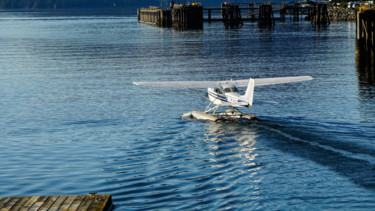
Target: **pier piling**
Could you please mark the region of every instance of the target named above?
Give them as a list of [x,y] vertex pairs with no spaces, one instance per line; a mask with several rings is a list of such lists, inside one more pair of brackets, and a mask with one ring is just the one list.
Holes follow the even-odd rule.
[[369,68],[368,68],[370,72],[374,72],[375,60],[375,55],[374,57],[375,51],[375,11],[374,9],[366,8],[360,8],[357,14],[356,29],[356,33],[357,45],[361,54],[361,61],[364,61]]
[[183,29],[199,29],[203,28],[203,9],[202,5],[174,5],[172,9],[172,25],[174,28]]
[[299,21],[299,13],[300,15],[299,5],[300,4],[296,3],[292,6],[293,20],[294,21]]
[[310,14],[311,18],[311,23],[316,26],[327,26],[330,22],[328,14],[327,4],[323,3],[318,3],[320,4],[315,5],[313,9]]
[[259,12],[258,26],[261,27],[267,26],[271,26],[275,25],[274,15],[273,14],[272,5],[269,3],[264,3],[260,5]]
[[227,29],[229,27],[233,28],[237,28],[241,25],[243,25],[242,17],[241,16],[241,12],[238,5],[234,4],[224,4],[223,7],[222,13],[224,25],[225,25]]

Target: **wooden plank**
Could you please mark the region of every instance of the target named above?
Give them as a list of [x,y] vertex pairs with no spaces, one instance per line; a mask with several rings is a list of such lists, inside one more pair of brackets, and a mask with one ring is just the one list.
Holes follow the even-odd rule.
[[85,196],[85,197],[82,202],[78,208],[78,210],[88,210],[88,208],[90,205],[91,201],[91,197],[89,196]]
[[21,198],[15,197],[9,199],[11,200],[9,201],[2,206],[0,204],[1,210],[11,210],[11,209],[17,202],[21,200]]
[[78,210],[78,208],[81,204],[86,196],[82,195],[81,196],[77,196],[71,205],[68,209],[71,210]]
[[101,203],[102,204],[98,206],[96,210],[99,210],[97,211],[102,210],[106,211],[108,210],[112,210],[113,206],[111,195],[102,195],[102,198],[105,200]]
[[2,207],[11,199],[7,198],[1,198],[0,201],[0,207]]
[[27,201],[32,197],[16,197],[20,199],[16,204],[15,203],[11,209],[12,210],[16,211],[20,210],[23,206],[23,205],[27,203]]
[[68,209],[71,205],[77,196],[68,196],[61,206],[60,208],[64,210],[68,210]]
[[52,206],[58,198],[58,196],[50,196],[40,208],[39,210],[48,210],[51,206],[52,208]]
[[22,210],[26,210],[32,206],[33,206],[34,203],[38,200],[39,196],[31,196],[33,197],[29,197],[29,200],[19,209]]
[[71,196],[43,196],[21,197],[0,197],[0,211],[5,211],[10,210],[15,211],[19,210],[26,211],[42,211],[49,210],[47,211],[62,210],[68,210],[72,211],[77,210],[90,211],[94,210],[99,211],[106,211],[111,210],[113,206],[111,196],[109,195],[73,195]]
[[8,197],[0,197],[0,205],[2,205],[2,201],[3,201]]
[[40,196],[36,202],[35,202],[33,206],[28,209],[28,211],[37,211],[45,202],[49,197],[47,196]]
[[[110,201],[111,203],[111,196],[109,195],[90,195],[89,197],[91,198],[92,202],[91,201],[89,208],[88,206],[88,210],[105,210],[105,208],[109,205],[107,205]],[[109,208],[108,206],[107,210]]]
[[58,196],[58,197],[54,203],[53,203],[49,209],[49,211],[55,211],[59,210],[60,207],[67,198],[69,196]]

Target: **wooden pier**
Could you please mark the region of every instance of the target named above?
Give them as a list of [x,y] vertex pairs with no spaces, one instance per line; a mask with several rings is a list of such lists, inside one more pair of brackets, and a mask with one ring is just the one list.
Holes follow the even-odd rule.
[[183,29],[198,29],[203,28],[203,6],[196,4],[190,5],[174,5],[168,9],[163,9],[155,7],[146,8],[138,9],[137,13],[138,17],[138,22],[156,26],[161,27],[169,27],[173,26],[174,28]]
[[[221,7],[211,8],[203,8],[203,6],[199,4],[176,5],[172,4],[170,9],[162,9],[155,7],[146,8],[142,9],[138,9],[138,22],[149,24],[161,27],[168,27],[172,26],[179,29],[198,29],[203,28],[203,22],[206,21],[211,22],[218,21],[223,22],[226,27],[236,28],[242,25],[244,21],[258,21],[260,27],[275,25],[275,20],[285,20],[285,15],[291,15],[294,21],[300,21],[300,14],[306,14],[313,10],[313,6],[302,6],[298,4],[281,5],[275,9],[270,3],[261,4],[259,8],[256,8],[254,3],[250,4],[246,7],[241,7],[237,4],[223,3]],[[327,12],[327,7],[322,6],[318,6],[316,10],[313,14],[316,14],[314,21],[319,25],[329,23]],[[277,13],[280,12],[280,18],[275,18],[273,13]],[[213,16],[213,12],[217,12],[215,16]]]
[[9,211],[25,210],[36,211],[54,211],[56,210],[73,211],[77,210],[82,211],[109,211],[113,209],[112,199],[110,195],[73,195],[71,196],[41,196],[19,197],[0,197],[0,210]]
[[171,15],[171,11],[168,9],[162,9],[154,7],[149,7],[151,8],[145,8],[139,9],[137,10],[138,22],[153,25],[160,27],[170,27],[172,23]]

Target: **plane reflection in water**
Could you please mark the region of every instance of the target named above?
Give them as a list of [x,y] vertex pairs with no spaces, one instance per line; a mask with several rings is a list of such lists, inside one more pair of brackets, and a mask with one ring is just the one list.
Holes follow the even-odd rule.
[[229,174],[232,176],[225,176],[228,178],[237,178],[230,183],[239,183],[243,182],[245,184],[252,183],[252,185],[248,187],[249,191],[256,192],[260,188],[254,187],[262,181],[256,176],[261,168],[260,162],[257,162],[258,153],[257,155],[256,140],[257,137],[255,129],[249,128],[250,123],[245,124],[230,122],[226,122],[218,123],[210,121],[202,122],[206,130],[205,135],[204,133],[206,148],[209,155],[213,157],[208,161],[211,163],[210,167],[216,169],[217,167],[217,174]]

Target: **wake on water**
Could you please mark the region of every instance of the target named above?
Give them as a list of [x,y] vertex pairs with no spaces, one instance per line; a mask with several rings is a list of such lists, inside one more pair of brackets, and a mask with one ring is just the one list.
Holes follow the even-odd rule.
[[337,122],[328,122],[312,120],[288,118],[268,117],[263,116],[258,118],[257,122],[255,123],[261,134],[266,136],[269,141],[269,146],[279,149],[300,157],[307,158],[321,165],[328,166],[333,170],[351,179],[356,183],[366,188],[375,190],[375,143],[372,141],[375,140],[375,124],[357,124]]

